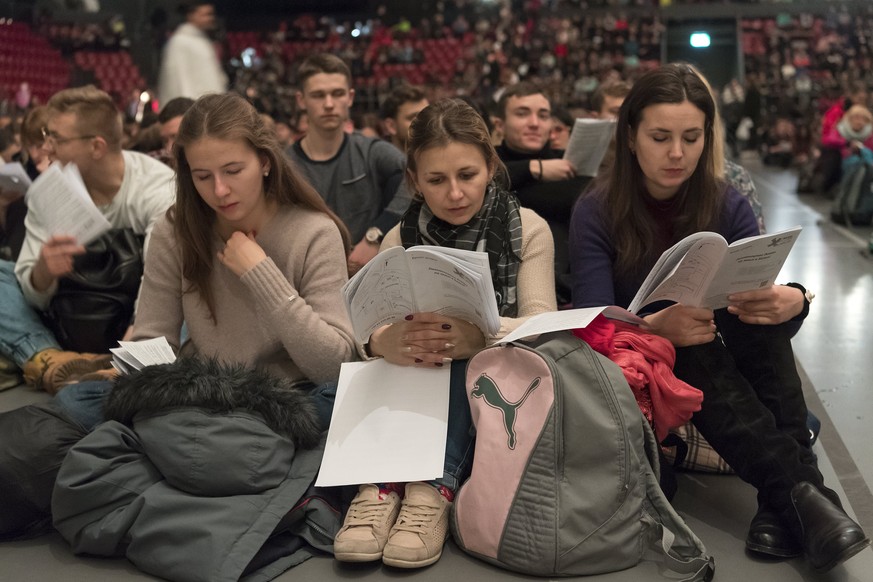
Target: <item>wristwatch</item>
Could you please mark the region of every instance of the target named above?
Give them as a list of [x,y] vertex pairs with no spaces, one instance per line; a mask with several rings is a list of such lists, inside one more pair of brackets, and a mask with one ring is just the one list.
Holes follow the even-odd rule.
[[365,239],[368,243],[377,245],[381,243],[384,237],[384,234],[379,228],[374,226],[368,229],[365,234]]
[[803,294],[805,301],[802,311],[795,319],[803,320],[808,315],[811,303],[815,297],[815,293],[796,282],[786,283],[786,286],[793,287],[801,291]]

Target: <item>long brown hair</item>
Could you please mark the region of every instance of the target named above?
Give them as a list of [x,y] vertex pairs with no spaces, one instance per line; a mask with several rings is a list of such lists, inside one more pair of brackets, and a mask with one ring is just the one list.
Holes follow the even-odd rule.
[[184,115],[173,149],[176,166],[177,197],[175,205],[168,211],[182,255],[183,276],[191,285],[185,292],[197,292],[206,304],[215,320],[213,291],[208,284],[215,255],[212,239],[216,220],[215,212],[205,203],[196,190],[184,149],[204,137],[231,141],[243,140],[251,146],[261,158],[269,161],[270,173],[264,179],[264,193],[266,200],[281,206],[294,205],[324,213],[335,222],[342,236],[347,254],[350,248],[349,234],[343,223],[327,206],[323,199],[307,181],[301,177],[284,155],[273,132],[269,131],[255,108],[240,96],[229,94],[214,94],[201,97]]
[[716,223],[722,205],[724,185],[716,176],[714,153],[714,122],[716,118],[716,106],[710,91],[697,72],[687,65],[676,63],[662,66],[645,74],[634,83],[620,110],[616,133],[615,160],[610,172],[595,189],[602,195],[607,223],[616,248],[616,272],[625,273],[633,270],[639,263],[650,263],[657,252],[652,243],[655,237],[655,226],[643,200],[646,193],[645,177],[639,164],[631,149],[631,140],[636,133],[646,107],[657,104],[678,104],[688,101],[704,113],[704,148],[693,174],[681,186],[675,197],[678,207],[678,215],[674,227],[675,237],[680,238],[698,231],[712,229]]

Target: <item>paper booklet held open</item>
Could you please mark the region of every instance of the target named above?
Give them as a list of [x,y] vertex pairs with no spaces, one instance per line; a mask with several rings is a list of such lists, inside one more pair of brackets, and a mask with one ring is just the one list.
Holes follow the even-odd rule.
[[648,275],[628,308],[631,313],[640,313],[646,306],[659,301],[673,301],[687,306],[717,309],[728,306],[727,297],[731,294],[768,287],[773,284],[802,229],[799,225],[779,232],[745,238],[729,244],[721,235],[713,232],[701,232],[690,235],[663,253]]
[[27,192],[26,199],[29,210],[35,215],[40,216],[44,229],[52,235],[66,235],[75,237],[79,244],[85,245],[111,229],[111,225],[93,202],[75,164],[69,163],[65,166],[56,161],[32,183]]
[[176,360],[176,356],[172,348],[167,341],[165,337],[161,337],[138,341],[119,341],[119,347],[110,349],[113,356],[111,364],[120,374],[128,374],[148,366],[161,364],[172,363]]
[[544,333],[585,327],[600,313],[609,318],[639,325],[646,323],[637,314],[644,313],[647,306],[660,301],[670,301],[689,306],[718,309],[728,305],[727,297],[731,294],[768,287],[773,284],[801,230],[800,225],[779,232],[740,239],[729,245],[721,235],[711,232],[696,233],[687,237],[663,253],[649,274],[627,310],[616,306],[604,306],[545,313],[532,317],[497,343],[504,343]]
[[378,328],[401,320],[410,314],[418,312],[433,312],[466,320],[476,325],[487,334],[495,334],[500,328],[499,315],[493,287],[487,253],[426,245],[419,245],[408,248],[394,247],[381,252],[345,284],[342,290],[345,303],[357,340],[363,343]]
[[596,176],[600,165],[611,142],[615,131],[616,122],[612,120],[580,118],[575,120],[563,159],[569,160],[576,170],[576,174],[580,176]]

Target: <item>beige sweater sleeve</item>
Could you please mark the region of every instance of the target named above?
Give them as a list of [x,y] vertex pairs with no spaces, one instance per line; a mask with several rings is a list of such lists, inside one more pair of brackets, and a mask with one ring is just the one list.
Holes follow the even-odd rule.
[[300,274],[296,288],[271,258],[267,259],[246,273],[241,278],[264,313],[268,313],[273,332],[279,338],[290,357],[307,378],[317,383],[334,380],[338,377],[341,363],[354,360],[357,356],[351,326],[339,291],[346,280],[346,260],[340,235],[333,222],[325,221],[325,226],[319,229],[311,239],[305,252],[296,253],[304,262],[294,270]]

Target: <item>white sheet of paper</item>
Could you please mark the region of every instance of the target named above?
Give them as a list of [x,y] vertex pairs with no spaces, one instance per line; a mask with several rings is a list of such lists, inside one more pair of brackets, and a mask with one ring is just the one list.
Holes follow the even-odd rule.
[[332,486],[387,482],[405,482],[435,479],[443,475],[448,414],[450,371],[448,367],[434,370],[393,365],[381,359],[342,364],[336,397],[324,454],[316,486]]
[[111,352],[120,358],[124,362],[135,366],[134,361],[142,364],[137,369],[148,366],[175,362],[176,357],[172,348],[167,341],[165,337],[161,337],[132,342],[124,341],[119,342],[120,349],[124,350],[124,356],[118,352],[119,348],[112,349]]
[[575,122],[565,152],[564,158],[572,162],[576,170],[577,175],[595,177],[604,156],[614,135],[616,122],[614,120],[586,119],[578,118]]
[[55,162],[35,180],[28,190],[26,198],[28,207],[41,217],[46,230],[52,235],[67,235],[75,237],[79,243],[85,245],[111,229],[111,225],[96,206],[91,198],[76,166],[72,163],[62,166],[59,162]]
[[599,306],[588,308],[582,308],[543,313],[531,317],[512,332],[500,339],[496,343],[506,343],[528,337],[556,331],[584,328],[588,326],[595,317],[601,313],[608,317],[639,325],[644,323],[643,319],[633,315],[621,308],[614,306]]

